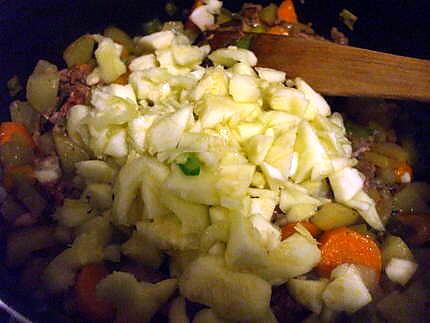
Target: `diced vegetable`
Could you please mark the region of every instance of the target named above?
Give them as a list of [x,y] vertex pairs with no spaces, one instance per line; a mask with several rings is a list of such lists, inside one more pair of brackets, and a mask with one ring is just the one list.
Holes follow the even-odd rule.
[[71,139],[64,135],[55,131],[53,133],[53,137],[57,153],[60,159],[62,168],[64,172],[70,174],[74,172],[76,163],[89,159],[88,153],[83,149],[72,141]]
[[326,203],[319,209],[311,219],[311,222],[315,224],[321,230],[325,231],[333,229],[344,226],[348,226],[353,224],[357,222],[359,218],[359,214],[355,211],[349,208],[337,203]]
[[163,25],[159,19],[153,19],[148,21],[143,24],[143,30],[145,34],[150,34],[158,32],[161,30]]
[[385,271],[389,279],[404,286],[412,277],[417,269],[417,264],[409,260],[401,259],[393,257],[388,263],[385,268]]
[[280,5],[277,10],[277,15],[280,20],[292,23],[297,23],[298,21],[297,15],[295,9],[294,4],[292,0],[284,0]]
[[55,107],[57,101],[57,97],[59,85],[59,74],[56,66],[44,60],[39,60],[33,72],[28,79],[26,89],[27,99],[34,109],[41,113],[47,112]]
[[106,83],[110,83],[117,79],[121,75],[125,73],[127,69],[125,64],[121,61],[120,57],[122,50],[122,46],[116,44],[109,38],[103,38],[99,43],[97,50],[95,52],[95,56],[99,67],[99,71],[101,79]]
[[152,268],[159,268],[164,258],[162,252],[153,244],[148,239],[141,235],[136,232],[134,232],[129,240],[122,244],[121,249],[122,253],[132,259]]
[[277,12],[278,8],[275,4],[271,3],[270,4],[262,9],[259,14],[260,19],[265,23],[269,25],[273,25],[275,22],[277,18]]
[[24,101],[18,101],[18,100],[11,103],[9,107],[10,116],[13,122],[23,124],[28,131],[31,134],[40,129],[40,116],[32,107],[28,102]]
[[87,199],[92,207],[101,211],[106,210],[111,208],[113,201],[113,197],[112,186],[107,184],[99,183],[89,183],[86,188],[82,195]]
[[297,232],[296,227],[297,224],[299,223],[314,237],[315,237],[319,234],[320,230],[319,230],[318,226],[317,226],[310,222],[304,221],[300,221],[302,222],[296,222],[289,223],[281,228],[282,236],[282,240],[286,239],[290,236]]
[[77,175],[89,182],[108,183],[112,183],[116,172],[115,169],[105,162],[100,160],[85,160],[87,161],[82,161],[75,163],[76,171]]
[[67,227],[77,227],[81,225],[85,222],[91,219],[96,213],[92,210],[88,202],[81,200],[65,199],[62,206],[57,209],[55,215],[56,220],[58,221],[60,225]]
[[318,272],[324,277],[329,277],[332,270],[339,265],[346,263],[362,265],[372,268],[379,274],[382,268],[382,259],[380,250],[378,246],[373,240],[345,227],[341,227],[336,229],[331,230],[324,233],[320,240],[321,244],[321,261],[318,266]]
[[337,172],[334,174],[329,176],[330,181],[336,200],[340,202],[345,202],[351,200],[358,192],[362,190],[364,182],[364,177],[359,171],[354,168],[347,167],[342,170]]
[[127,33],[117,27],[111,26],[104,30],[103,35],[113,40],[114,42],[124,46],[124,47],[123,51],[125,48],[129,54],[133,53],[135,49],[135,46],[133,41]]
[[189,300],[210,306],[215,313],[221,317],[232,320],[254,320],[264,316],[269,309],[269,305],[271,292],[271,287],[266,281],[252,274],[235,272],[227,269],[222,259],[208,256],[199,258],[191,264],[180,278],[179,285],[181,293]]
[[152,51],[166,48],[170,46],[174,38],[174,33],[171,31],[160,31],[158,32],[152,33],[146,36],[139,38],[137,42],[139,47],[144,50],[147,51]]
[[333,270],[331,276],[333,280],[328,284],[323,293],[322,297],[324,302],[330,309],[338,311],[345,311],[348,313],[353,313],[364,306],[371,302],[372,298],[369,292],[363,282],[357,270],[354,265],[345,264],[339,266]]
[[246,49],[240,48],[233,46],[229,46],[231,47],[216,50],[209,55],[209,58],[214,64],[227,66],[228,67],[233,66],[237,62],[241,62],[247,64],[254,67],[257,63],[257,59],[254,53]]
[[93,53],[95,45],[95,40],[89,35],[83,35],[70,44],[65,50],[63,54],[63,58],[69,68],[75,65],[88,63],[89,60],[93,57]]
[[148,283],[140,284],[133,275],[123,272],[115,272],[102,280],[97,286],[96,292],[98,296],[114,304],[117,309],[117,316],[130,323],[149,322],[151,318],[164,303],[166,302],[176,289],[177,279],[167,279],[155,284]]
[[291,279],[290,279],[287,284],[289,291],[294,298],[296,300],[303,305],[313,312],[319,314],[322,310],[323,305],[322,294],[328,283],[326,279],[318,280]]
[[200,173],[200,162],[198,158],[195,153],[191,153],[187,155],[186,160],[184,163],[179,163],[178,165],[179,167],[186,176],[198,176]]
[[382,257],[385,267],[392,258],[397,258],[411,261],[415,260],[412,253],[404,241],[399,237],[390,235],[386,237],[384,242],[382,246]]
[[260,92],[255,78],[251,76],[246,75],[242,75],[236,74],[230,80],[229,91],[233,98],[237,102],[253,102],[257,101],[260,97]]
[[114,309],[113,305],[97,297],[96,292],[96,285],[110,273],[108,271],[102,264],[86,265],[80,272],[77,277],[75,289],[77,297],[78,310],[87,318],[93,320],[101,321],[108,320],[112,320],[114,316]]
[[412,212],[420,213],[423,212],[429,212],[430,210],[428,204],[430,193],[430,185],[426,183],[422,182],[415,182],[406,186],[394,196],[394,207],[405,213]]

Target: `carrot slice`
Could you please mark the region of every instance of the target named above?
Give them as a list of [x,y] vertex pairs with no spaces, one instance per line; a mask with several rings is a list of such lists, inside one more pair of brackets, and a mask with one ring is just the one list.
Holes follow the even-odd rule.
[[400,162],[394,169],[394,173],[396,182],[399,183],[407,183],[411,182],[413,173],[413,170],[411,166],[406,162]]
[[293,23],[297,23],[298,21],[297,15],[295,9],[294,4],[292,0],[284,0],[279,7],[277,13],[279,20],[288,22]]
[[92,320],[101,321],[112,320],[114,317],[115,311],[112,304],[97,297],[96,292],[96,287],[99,282],[109,274],[108,270],[101,264],[91,264],[83,268],[80,272],[78,276],[75,288],[76,292],[79,311],[89,319]]
[[16,122],[4,122],[0,124],[0,145],[6,144],[7,143],[13,139],[13,137],[17,135],[24,139],[24,141],[32,148],[36,147],[32,137],[24,125],[20,123]]
[[289,34],[288,30],[285,27],[281,26],[277,25],[279,26],[274,26],[269,28],[267,31],[267,33],[271,34],[280,35],[288,36]]
[[320,231],[318,227],[314,224],[310,222],[306,221],[299,221],[301,222],[292,222],[287,224],[281,228],[281,239],[283,240],[287,238],[296,232],[295,227],[298,223],[302,225],[310,232],[313,237],[317,236]]
[[35,177],[33,167],[29,165],[23,165],[19,166],[13,166],[6,169],[4,175],[3,181],[3,185],[7,191],[11,191],[13,187],[17,181],[21,181],[24,179],[33,182],[35,181]]
[[343,227],[327,231],[323,234],[320,240],[321,244],[321,261],[318,266],[317,269],[320,275],[324,277],[329,277],[332,270],[340,264],[347,263],[366,266],[374,269],[379,278],[382,266],[381,252],[377,244],[370,238],[360,234],[346,227]]

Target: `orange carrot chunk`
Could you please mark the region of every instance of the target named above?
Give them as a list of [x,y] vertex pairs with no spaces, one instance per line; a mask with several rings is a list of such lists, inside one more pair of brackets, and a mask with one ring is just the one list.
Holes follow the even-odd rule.
[[325,232],[320,239],[321,260],[317,268],[320,275],[324,277],[329,277],[332,270],[339,265],[346,263],[361,265],[373,268],[379,277],[382,268],[381,253],[377,244],[370,238],[360,234],[346,227],[342,227]]
[[79,311],[88,319],[98,321],[102,321],[113,320],[115,312],[113,305],[97,297],[96,292],[96,287],[99,282],[109,274],[108,270],[101,264],[91,264],[83,268],[78,275],[75,288],[76,292]]
[[412,181],[413,170],[411,166],[406,162],[400,162],[394,169],[394,173],[396,182],[399,183],[408,183]]
[[279,7],[277,12],[278,18],[279,20],[288,22],[293,23],[297,23],[298,21],[297,15],[295,9],[294,4],[292,0],[284,0]]
[[293,222],[289,223],[282,227],[281,232],[281,239],[284,240],[296,232],[295,227],[298,223],[302,225],[310,232],[313,237],[317,236],[320,231],[318,227],[314,224],[310,222],[306,221],[299,221],[301,222]]
[[16,122],[4,122],[0,124],[0,145],[6,144],[7,143],[12,140],[15,135],[19,136],[32,148],[36,147],[32,137],[28,131],[23,124]]

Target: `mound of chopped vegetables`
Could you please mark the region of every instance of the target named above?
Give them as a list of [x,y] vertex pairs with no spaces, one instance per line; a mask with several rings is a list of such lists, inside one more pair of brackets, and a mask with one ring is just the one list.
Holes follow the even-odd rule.
[[[399,145],[388,142],[370,143],[371,147],[358,152],[348,139],[342,115],[331,111],[325,99],[300,78],[287,80],[284,72],[259,67],[255,55],[247,49],[231,46],[212,51],[208,45],[193,45],[180,23],[168,22],[161,31],[131,39],[121,30],[111,27],[102,35],[83,35],[63,52],[68,69],[61,71],[48,62],[40,60],[27,83],[27,102],[16,101],[11,107],[12,122],[2,122],[0,129],[0,156],[3,169],[3,185],[10,194],[4,194],[2,209],[9,227],[30,227],[9,234],[7,262],[10,267],[20,267],[33,252],[49,249],[48,261],[36,264],[45,287],[51,294],[74,295],[76,310],[90,320],[104,320],[122,322],[148,322],[171,299],[168,315],[170,322],[189,322],[189,302],[204,305],[193,312],[193,322],[282,322],[273,302],[272,290],[287,287],[289,296],[310,312],[332,321],[339,312],[354,313],[371,302],[380,280],[387,278],[400,285],[406,285],[418,268],[412,254],[402,238],[384,233],[390,215],[380,215],[382,195],[356,167],[368,163],[382,170],[382,177],[400,185],[411,182],[412,170],[407,162],[411,155]],[[213,23],[221,8],[220,1],[208,0],[194,10],[189,19],[202,29]],[[422,187],[398,189],[396,202],[402,207],[410,203],[427,207],[422,193],[430,191],[425,184],[414,184]],[[277,9],[286,20],[294,18],[287,3]],[[401,220],[411,226],[419,225],[409,218]],[[428,234],[416,243],[426,243]],[[272,14],[266,7],[262,17]],[[355,133],[367,130],[356,126]]]

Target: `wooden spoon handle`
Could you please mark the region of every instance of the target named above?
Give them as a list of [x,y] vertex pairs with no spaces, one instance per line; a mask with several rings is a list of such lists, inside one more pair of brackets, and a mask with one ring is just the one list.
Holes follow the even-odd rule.
[[290,78],[300,76],[318,91],[326,95],[343,96],[358,96],[403,99],[411,99],[421,101],[430,101],[430,61],[400,56],[358,48],[338,45],[330,42],[310,39],[304,39],[265,34],[255,34],[252,40],[251,47],[258,59],[258,66],[274,68],[285,71]]
[[[353,47],[340,45],[327,41],[289,37],[267,34],[252,34],[251,48],[258,58],[258,66],[267,67],[285,71],[289,78],[301,77],[315,89],[324,95],[371,97],[402,99],[409,99],[421,101],[430,101],[430,61],[426,60],[400,56]],[[236,32],[216,32],[208,38],[211,47],[220,48],[232,43],[242,36]]]

